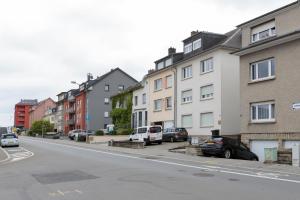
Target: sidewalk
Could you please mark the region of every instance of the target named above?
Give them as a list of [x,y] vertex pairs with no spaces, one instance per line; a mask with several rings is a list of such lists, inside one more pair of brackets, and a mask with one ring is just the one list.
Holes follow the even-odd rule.
[[[289,165],[273,164],[266,164],[259,162],[234,159],[227,159],[210,157],[194,156],[178,153],[169,152],[169,149],[188,144],[183,142],[175,143],[164,143],[161,145],[154,145],[147,146],[143,149],[133,149],[118,147],[110,147],[107,143],[95,144],[88,144],[81,142],[76,142],[68,140],[56,140],[44,139],[44,141],[54,143],[69,145],[80,147],[88,148],[97,150],[108,151],[118,153],[132,154],[144,157],[151,157],[156,159],[163,158],[169,160],[180,162],[180,161],[189,162],[192,164],[196,164],[225,167],[229,168],[233,168],[241,170],[250,170],[260,172],[262,171],[272,173],[285,173],[300,176],[300,167],[294,167]],[[107,137],[103,137],[103,143],[106,139],[108,142],[111,138]],[[29,139],[35,139],[34,137]]]

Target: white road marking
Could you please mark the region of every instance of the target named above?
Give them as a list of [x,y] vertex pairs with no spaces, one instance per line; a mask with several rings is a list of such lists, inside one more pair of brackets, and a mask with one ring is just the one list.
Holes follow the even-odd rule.
[[73,194],[75,193],[79,194],[83,194],[83,192],[77,189],[73,190],[69,190],[65,191],[57,190],[56,192],[52,192],[48,193],[48,195],[54,197],[58,196],[61,197],[69,194]]
[[117,153],[113,153],[104,151],[86,148],[73,146],[64,144],[53,143],[40,140],[35,140],[27,138],[28,140],[35,141],[39,141],[39,142],[48,144],[53,145],[61,146],[75,149],[88,151],[100,153],[104,154],[109,155],[127,158],[142,160],[165,164],[170,165],[183,167],[196,169],[209,170],[214,170],[217,172],[225,173],[251,177],[280,181],[294,183],[300,184],[300,180],[286,179],[274,177],[270,177],[265,175],[259,175],[252,172],[250,172],[255,174],[253,174],[241,172],[232,171],[235,169],[228,169],[220,167],[219,169],[213,169],[209,167],[204,167],[192,165],[183,164],[174,162],[163,161],[159,160],[149,159],[133,156],[126,155]]
[[[6,150],[2,149],[6,154],[7,155],[7,159],[4,160],[0,162],[1,164],[1,162],[5,163],[9,163],[18,161],[29,158],[30,157],[34,156],[34,153],[22,147],[17,148],[19,149],[10,149]],[[9,153],[7,152],[15,152],[13,153]],[[3,161],[8,161],[6,162]]]

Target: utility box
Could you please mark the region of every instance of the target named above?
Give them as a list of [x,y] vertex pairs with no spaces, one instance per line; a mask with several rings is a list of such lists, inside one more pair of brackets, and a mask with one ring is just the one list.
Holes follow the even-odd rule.
[[278,152],[277,148],[264,148],[265,162],[276,162],[278,159],[277,152],[278,154],[277,150]]
[[300,145],[298,144],[294,144],[292,147],[292,165],[298,167],[300,167]]

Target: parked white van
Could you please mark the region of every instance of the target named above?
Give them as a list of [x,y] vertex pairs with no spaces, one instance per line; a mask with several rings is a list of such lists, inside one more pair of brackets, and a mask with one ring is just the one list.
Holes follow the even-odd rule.
[[162,134],[163,136],[162,130],[162,126],[156,125],[154,126],[148,126],[140,127],[135,130],[133,134],[130,135],[129,140],[132,141],[143,141],[145,146],[146,145],[153,143],[156,143],[161,144],[162,142]]

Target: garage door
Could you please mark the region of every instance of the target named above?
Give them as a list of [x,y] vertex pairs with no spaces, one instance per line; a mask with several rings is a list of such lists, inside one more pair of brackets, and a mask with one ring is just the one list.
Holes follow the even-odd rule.
[[251,151],[255,153],[259,158],[259,161],[263,162],[265,161],[264,150],[266,148],[278,148],[278,141],[272,140],[254,140],[250,142],[250,147]]
[[283,146],[284,144],[284,148],[289,149],[291,149],[294,144],[299,144],[300,146],[300,141],[290,141],[286,140],[288,141],[284,141]]

